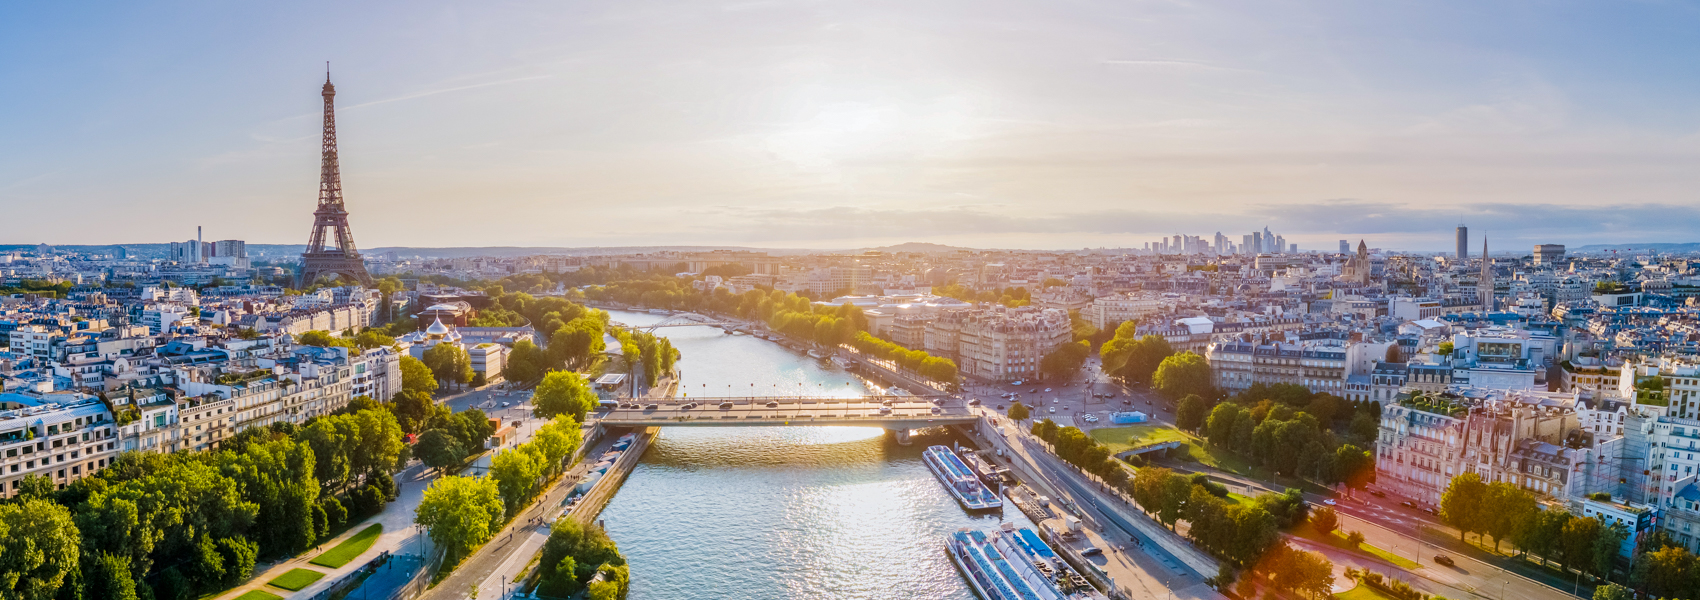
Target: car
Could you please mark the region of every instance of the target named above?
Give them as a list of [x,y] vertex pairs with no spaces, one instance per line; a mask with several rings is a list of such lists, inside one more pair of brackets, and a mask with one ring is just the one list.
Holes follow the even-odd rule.
[[972,406],[977,406],[982,404],[981,400],[977,398],[967,400],[967,405]]
[[1031,388],[1028,393],[1038,393],[1039,389],[1037,388]]
[[656,410],[659,408],[659,404],[651,403],[644,407],[645,410]]
[[777,408],[779,405],[779,403],[775,401],[768,401],[765,406],[768,408]]
[[940,413],[942,409],[937,406],[935,406],[931,408],[931,412],[935,414],[936,414]]
[[1337,503],[1335,499],[1330,498],[1323,500],[1323,504],[1330,506],[1335,506]]
[[1080,551],[1081,556],[1096,556],[1102,554],[1102,550],[1094,546],[1088,546]]
[[1001,404],[996,406],[996,410],[1003,411],[1005,410],[1006,406]]
[[512,404],[508,402],[502,402],[501,405],[503,408],[508,407]]
[[1450,557],[1443,555],[1437,555],[1432,558],[1435,563],[1450,567],[1455,565],[1454,561]]
[[1413,501],[1401,501],[1399,505],[1408,508],[1417,508]]
[[1053,414],[1057,412],[1056,407],[1052,406],[1054,407],[1049,407],[1049,412]]
[[1370,490],[1369,493],[1373,496],[1379,498],[1385,498],[1386,494],[1378,490]]
[[734,403],[729,401],[725,402],[719,403],[719,408],[723,410],[730,409],[734,407]]

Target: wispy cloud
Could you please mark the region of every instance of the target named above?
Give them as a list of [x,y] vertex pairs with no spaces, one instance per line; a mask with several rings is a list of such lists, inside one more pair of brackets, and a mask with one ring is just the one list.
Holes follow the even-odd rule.
[[465,90],[505,85],[521,82],[553,78],[553,75],[537,75],[483,83],[445,88],[418,92],[396,97],[362,103],[340,108],[338,110],[348,110],[420,98]]
[[1255,71],[1246,69],[1217,65],[1204,62],[1180,60],[1153,60],[1131,59],[1112,59],[1108,58],[1100,61],[1101,65],[1136,66],[1201,70],[1250,73]]

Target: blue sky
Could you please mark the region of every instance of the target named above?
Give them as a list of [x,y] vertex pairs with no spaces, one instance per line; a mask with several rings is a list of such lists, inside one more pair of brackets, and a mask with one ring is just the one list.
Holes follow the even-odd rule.
[[1672,2],[1219,2],[936,0],[662,2],[426,2],[0,3],[0,208],[15,225],[3,229],[6,243],[107,243],[182,240],[204,225],[209,238],[300,244],[306,237],[317,181],[319,88],[327,59],[337,83],[344,185],[361,246],[720,244],[832,248],[914,241],[1022,248],[1136,246],[1165,234],[1239,234],[1266,225],[1305,246],[1330,248],[1342,237],[1390,248],[1446,250],[1459,218],[1496,244],[1692,241],[1700,218],[1700,4]]

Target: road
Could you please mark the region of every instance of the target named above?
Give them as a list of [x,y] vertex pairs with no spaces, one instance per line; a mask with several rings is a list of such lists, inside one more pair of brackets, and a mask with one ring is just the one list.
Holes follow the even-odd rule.
[[[1214,561],[1187,546],[1185,542],[1125,503],[1119,495],[1109,493],[1095,480],[1064,464],[1049,453],[1042,444],[1023,433],[1008,419],[997,418],[999,435],[994,439],[978,438],[992,448],[1003,451],[1002,462],[1038,493],[1069,506],[1103,542],[1107,561],[1115,561],[1137,571],[1132,580],[1118,580],[1117,587],[1135,590],[1135,597],[1150,597],[1145,592],[1175,590],[1178,598],[1221,598],[1204,584],[1202,578],[1215,575]],[[1190,561],[1180,559],[1164,545],[1189,554]]]

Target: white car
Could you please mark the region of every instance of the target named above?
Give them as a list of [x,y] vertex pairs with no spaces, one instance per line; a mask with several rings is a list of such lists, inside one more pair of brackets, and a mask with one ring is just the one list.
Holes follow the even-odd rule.
[[1324,505],[1332,506],[1336,506],[1336,500],[1332,499],[1327,499],[1323,500]]
[[1052,392],[1052,389],[1050,388],[1045,388],[1045,390],[1044,391],[1048,393],[1048,392]]
[[1053,407],[1049,407],[1049,412],[1053,414],[1056,413],[1056,409],[1053,405]]

